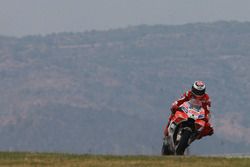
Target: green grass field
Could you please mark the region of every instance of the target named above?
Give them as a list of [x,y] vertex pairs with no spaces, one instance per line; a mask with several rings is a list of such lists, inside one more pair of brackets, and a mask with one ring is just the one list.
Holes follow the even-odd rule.
[[184,156],[173,157],[153,156],[125,156],[91,155],[80,155],[62,154],[40,153],[10,153],[2,152],[0,155],[0,166],[2,167],[6,166],[19,167],[37,167],[41,166],[62,167],[124,167],[250,167],[250,158],[234,158],[212,157],[206,157]]

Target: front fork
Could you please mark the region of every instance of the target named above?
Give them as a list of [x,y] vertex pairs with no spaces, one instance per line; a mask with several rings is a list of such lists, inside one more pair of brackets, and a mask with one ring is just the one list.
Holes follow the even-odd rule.
[[168,128],[168,132],[167,141],[169,145],[170,150],[173,152],[175,152],[175,148],[174,139],[173,140],[174,136],[174,133],[176,129],[177,125],[173,122],[170,122],[170,124]]

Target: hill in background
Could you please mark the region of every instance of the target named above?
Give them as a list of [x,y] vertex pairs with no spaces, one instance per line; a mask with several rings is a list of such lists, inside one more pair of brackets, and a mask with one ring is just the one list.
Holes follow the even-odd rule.
[[250,46],[250,23],[230,22],[217,22],[213,23],[201,23],[172,26],[166,26],[162,25],[150,26],[145,25],[105,31],[92,31],[80,33],[62,33],[43,36],[29,36],[18,38],[0,36],[0,128],[0,150],[62,152],[78,153],[141,154],[160,154],[162,132],[168,118],[170,104],[190,87],[194,80],[204,80],[207,84],[207,90],[211,97],[212,101],[213,122],[215,127],[215,135],[195,143],[191,148],[191,154],[213,154],[243,152],[249,152],[250,124],[249,108],[250,94],[249,56]]

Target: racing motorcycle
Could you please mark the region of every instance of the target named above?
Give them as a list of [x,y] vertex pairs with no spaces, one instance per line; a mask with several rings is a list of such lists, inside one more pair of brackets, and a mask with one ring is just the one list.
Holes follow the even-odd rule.
[[184,155],[184,153],[187,147],[195,140],[197,136],[203,129],[205,125],[205,120],[204,122],[205,115],[205,111],[201,106],[201,105],[194,103],[192,101],[189,101],[185,102],[178,108],[170,122],[170,124],[168,128],[168,133],[169,135],[163,139],[162,154],[163,155]]

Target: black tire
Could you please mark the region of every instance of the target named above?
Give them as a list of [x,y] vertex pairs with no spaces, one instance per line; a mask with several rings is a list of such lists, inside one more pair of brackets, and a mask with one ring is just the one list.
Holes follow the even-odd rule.
[[[163,141],[163,144],[161,152],[162,155],[174,155],[174,153],[170,150],[169,145],[166,141]],[[165,139],[164,138],[164,140],[165,140]]]
[[165,145],[163,144],[161,152],[162,155],[173,155],[173,154],[172,150],[171,152],[168,145]]
[[179,155],[184,155],[185,150],[188,146],[188,141],[192,133],[193,132],[191,132],[187,130],[183,130],[182,135],[181,133],[181,138],[176,149],[176,154]]

